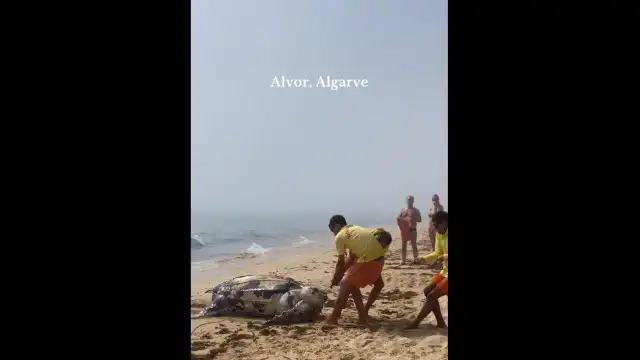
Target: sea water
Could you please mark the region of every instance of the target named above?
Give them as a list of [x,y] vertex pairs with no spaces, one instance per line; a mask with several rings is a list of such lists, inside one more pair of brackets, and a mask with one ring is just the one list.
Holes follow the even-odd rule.
[[[331,214],[290,214],[286,215],[268,214],[259,215],[251,214],[205,214],[191,213],[191,258],[192,276],[196,276],[206,273],[210,273],[241,262],[245,259],[260,256],[276,256],[280,253],[303,252],[326,250],[331,249],[333,245],[333,235],[328,228],[328,222]],[[394,219],[387,215],[353,217],[346,220],[360,225],[392,223]]]

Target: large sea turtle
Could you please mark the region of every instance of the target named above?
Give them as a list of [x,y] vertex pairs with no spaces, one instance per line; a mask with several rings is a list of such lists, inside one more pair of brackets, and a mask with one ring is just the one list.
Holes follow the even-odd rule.
[[305,286],[291,278],[285,277],[255,276],[249,275],[237,277],[223,282],[206,292],[212,294],[212,304],[192,318],[197,318],[213,316],[248,316],[271,317],[265,324],[288,324],[315,320],[320,313],[327,299],[327,293],[315,287]]

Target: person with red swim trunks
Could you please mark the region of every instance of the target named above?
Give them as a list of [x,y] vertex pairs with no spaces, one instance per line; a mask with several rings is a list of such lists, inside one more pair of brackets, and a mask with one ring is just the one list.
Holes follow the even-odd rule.
[[[384,266],[385,256],[392,239],[391,234],[382,228],[369,229],[354,225],[348,225],[343,215],[334,215],[329,221],[329,229],[335,234],[335,244],[338,255],[335,272],[331,282],[331,287],[340,286],[339,293],[332,313],[325,322],[328,325],[337,325],[342,311],[346,305],[348,298],[352,296],[357,310],[360,323],[367,323],[368,312],[378,296],[384,285],[381,274]],[[362,295],[360,289],[373,284],[373,288],[367,300],[367,304],[363,306]],[[345,259],[347,249],[349,253],[349,260]]]
[[443,270],[438,274],[434,275],[429,284],[425,287],[424,292],[427,300],[415,320],[407,327],[408,329],[417,328],[422,320],[433,310],[437,323],[437,327],[445,328],[447,326],[442,315],[438,299],[443,296],[448,294],[448,213],[444,211],[438,211],[432,217],[432,221],[437,233],[436,238],[435,251],[423,258],[427,263],[431,264],[438,260],[443,261]]
[[407,246],[407,242],[411,243],[413,253],[413,262],[415,263],[418,259],[417,236],[417,224],[423,221],[422,220],[420,210],[414,206],[414,197],[410,195],[406,198],[407,203],[407,207],[402,209],[397,217],[397,222],[400,230],[402,242],[401,253],[402,265],[406,265]]

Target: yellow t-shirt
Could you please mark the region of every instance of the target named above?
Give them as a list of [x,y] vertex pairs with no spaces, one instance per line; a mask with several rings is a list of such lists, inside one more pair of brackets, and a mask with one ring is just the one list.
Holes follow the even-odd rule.
[[435,262],[439,256],[443,256],[443,268],[440,274],[448,278],[448,230],[443,234],[437,233],[436,236],[435,247],[435,251],[428,255],[424,256],[425,261],[430,264]]
[[355,254],[358,258],[357,262],[369,262],[386,255],[386,251],[379,242],[377,238],[374,234],[378,229],[371,229],[353,225],[347,225],[339,231],[335,238],[335,243],[338,255],[345,255],[346,249],[348,249]]

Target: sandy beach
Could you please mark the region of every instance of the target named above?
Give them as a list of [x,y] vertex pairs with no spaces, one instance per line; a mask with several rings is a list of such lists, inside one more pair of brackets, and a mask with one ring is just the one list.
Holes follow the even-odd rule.
[[[429,269],[424,265],[400,265],[400,251],[401,243],[397,227],[386,226],[394,237],[383,272],[385,287],[370,312],[370,324],[366,326],[357,326],[357,313],[351,299],[342,314],[339,328],[323,328],[323,320],[333,309],[325,305],[321,317],[315,323],[261,328],[262,319],[220,317],[191,320],[191,337],[192,359],[330,359],[353,360],[412,359],[448,359],[448,329],[437,329],[432,313],[423,322],[418,330],[402,330],[418,312],[424,301],[422,290],[436,270]],[[285,257],[272,260],[265,260],[258,257],[248,260],[245,266],[218,272],[192,280],[192,313],[199,311],[211,302],[210,294],[204,294],[205,290],[230,277],[256,274],[288,276],[304,283],[328,289],[335,265],[336,251],[327,244],[329,250],[313,252],[300,250]],[[418,246],[421,255],[427,253],[427,231],[424,225],[419,227]],[[444,318],[448,321],[448,299],[445,295],[440,301]],[[336,299],[338,287],[329,290],[329,301]],[[365,303],[371,287],[362,288]],[[409,245],[408,258],[412,257]]]

